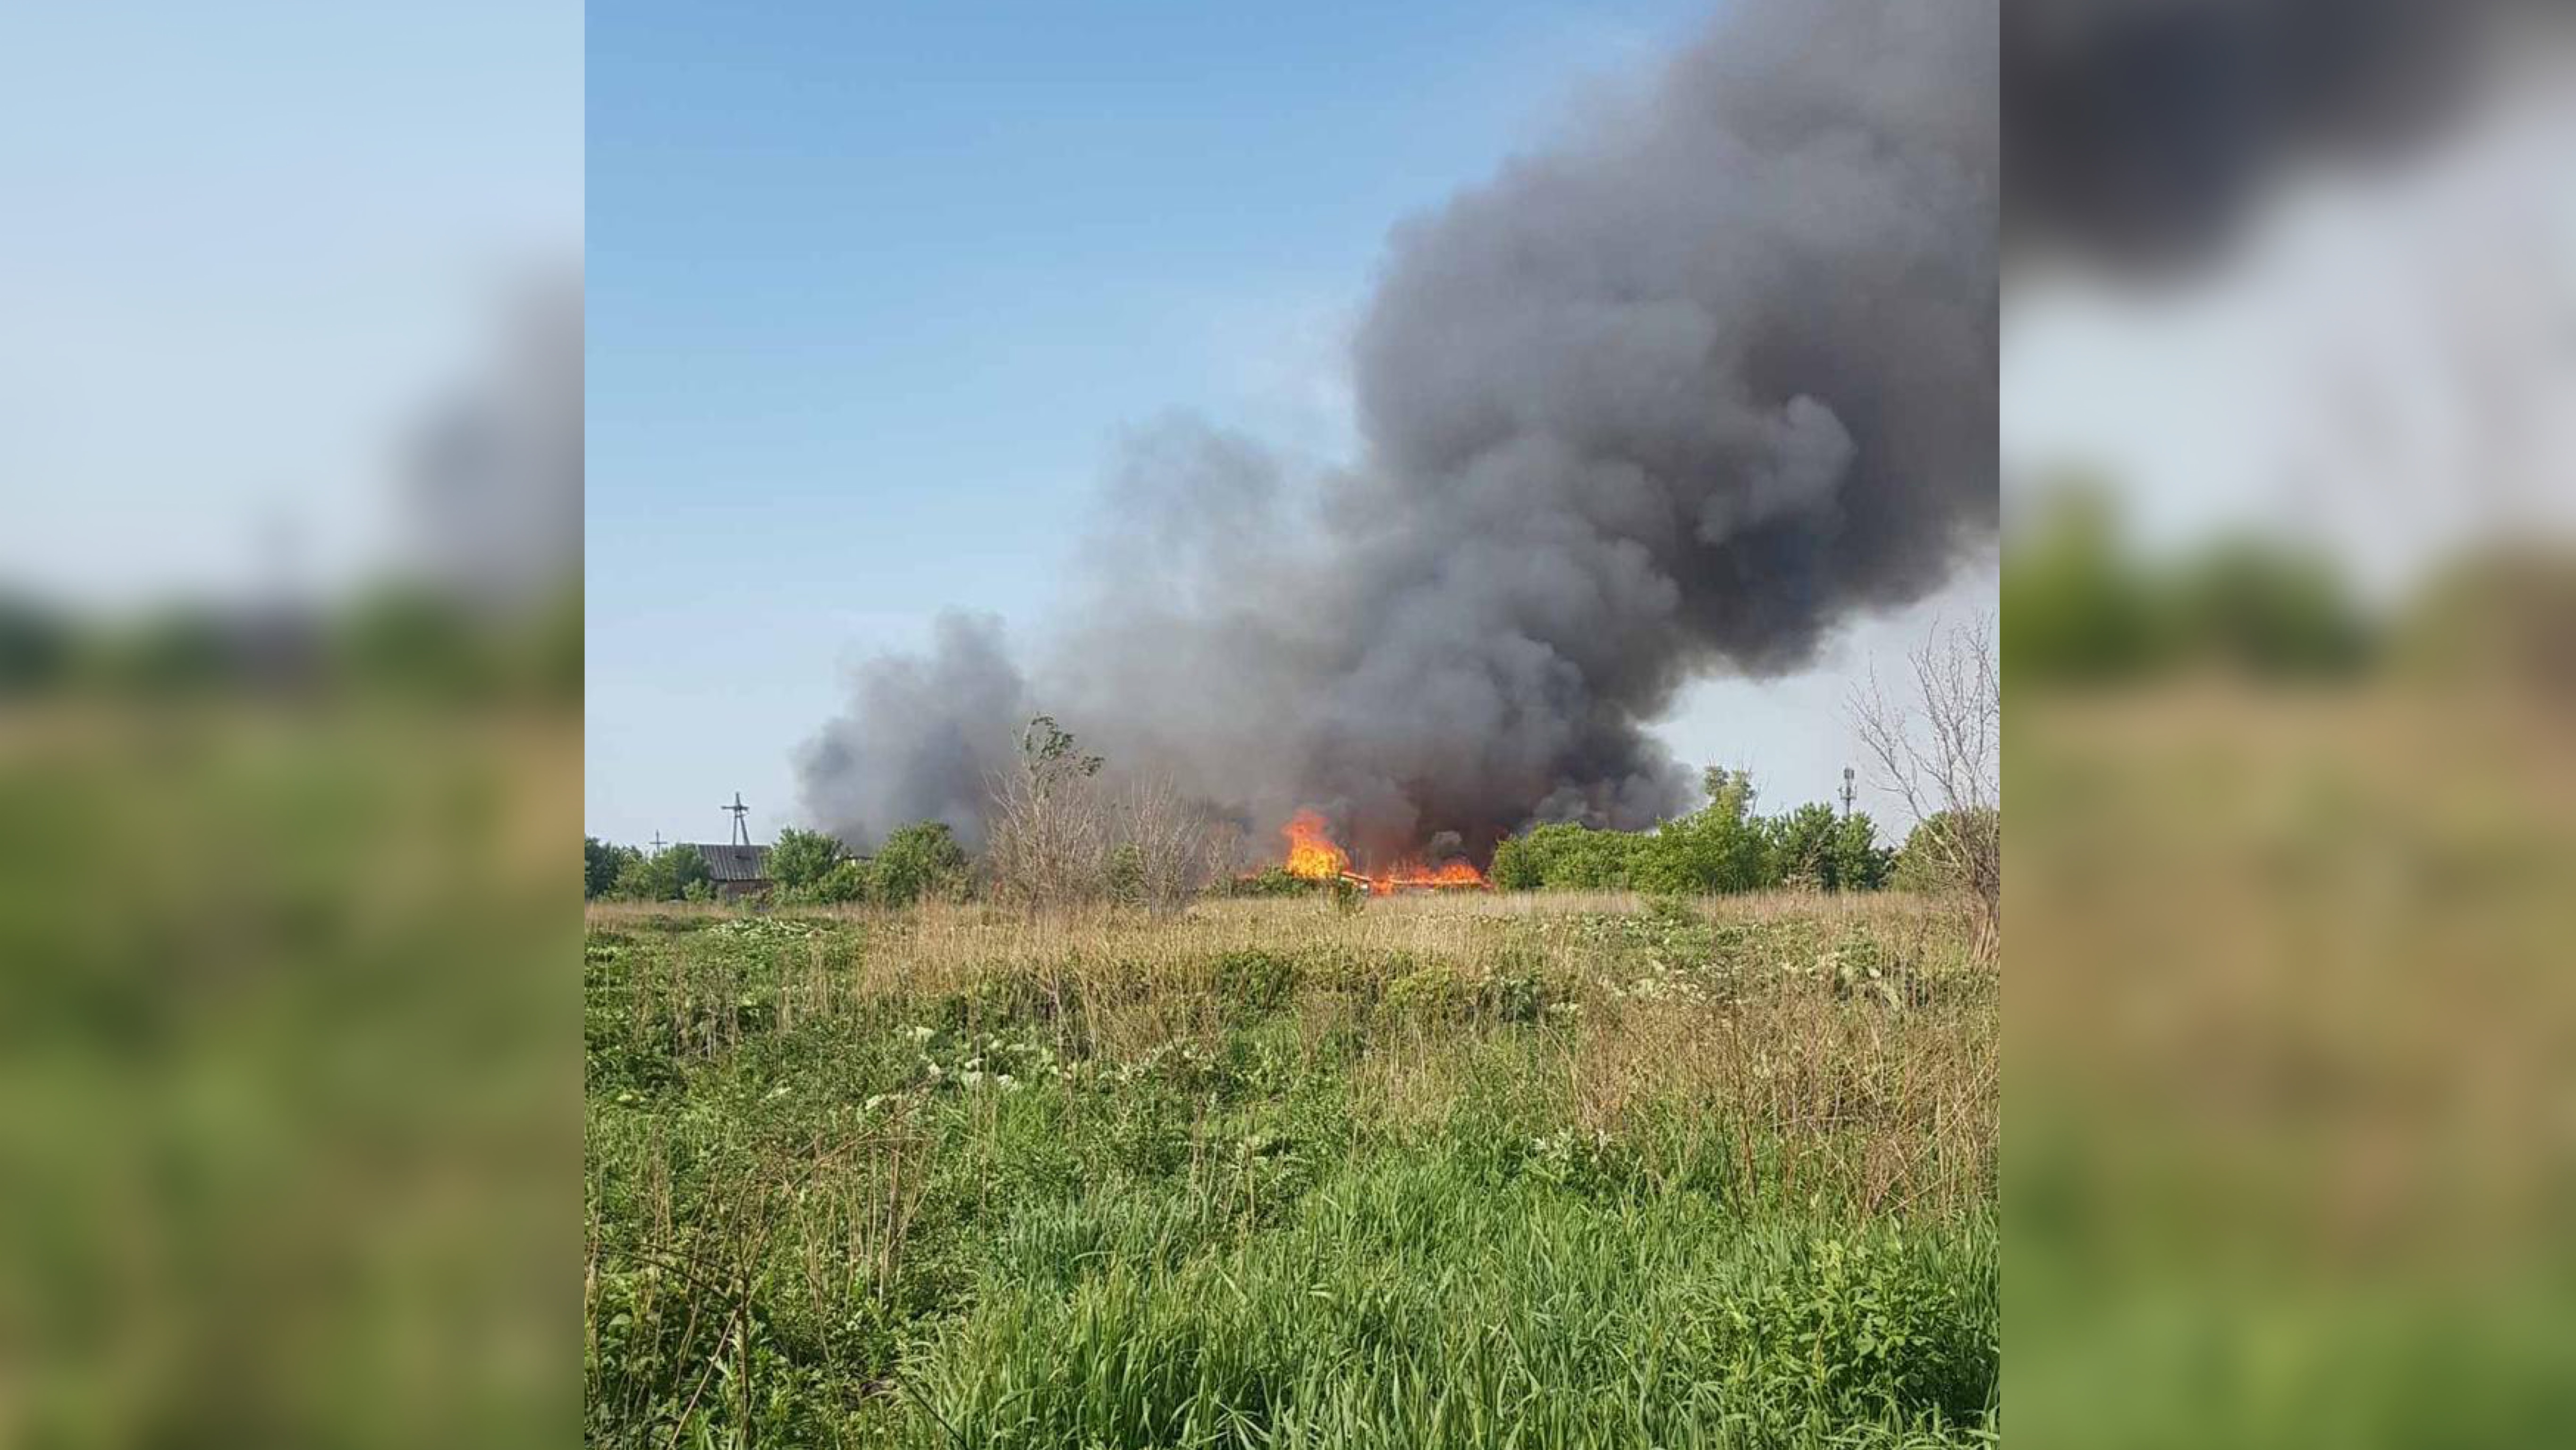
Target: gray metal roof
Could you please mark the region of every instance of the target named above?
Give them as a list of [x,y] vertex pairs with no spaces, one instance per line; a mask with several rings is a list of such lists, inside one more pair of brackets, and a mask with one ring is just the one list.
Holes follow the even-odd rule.
[[712,880],[718,882],[735,882],[767,880],[766,864],[767,846],[752,845],[692,843],[692,847],[709,863]]

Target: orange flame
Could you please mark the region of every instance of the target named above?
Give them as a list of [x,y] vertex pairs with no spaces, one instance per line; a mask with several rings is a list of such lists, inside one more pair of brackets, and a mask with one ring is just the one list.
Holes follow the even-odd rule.
[[1374,872],[1354,871],[1349,854],[1331,839],[1329,828],[1321,814],[1311,809],[1299,809],[1281,831],[1287,845],[1286,872],[1307,880],[1326,881],[1345,878],[1376,894],[1387,894],[1403,888],[1433,888],[1486,887],[1486,879],[1472,864],[1456,859],[1432,868],[1417,861],[1400,862]]
[[1453,860],[1436,867],[1414,864],[1397,866],[1372,879],[1372,885],[1378,890],[1392,890],[1398,887],[1485,887],[1486,879],[1473,865],[1463,860]]
[[1319,813],[1310,809],[1300,809],[1281,831],[1288,844],[1288,854],[1285,869],[1292,875],[1311,880],[1328,881],[1349,873],[1349,856],[1330,839],[1328,825]]

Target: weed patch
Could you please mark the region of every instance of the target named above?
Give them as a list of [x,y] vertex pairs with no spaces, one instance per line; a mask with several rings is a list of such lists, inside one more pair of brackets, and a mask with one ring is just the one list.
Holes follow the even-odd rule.
[[1376,901],[1346,916],[1303,896],[1205,902],[1184,916],[1041,919],[941,903],[867,918],[620,913],[585,940],[587,1438],[600,1444],[972,1446],[1914,1446],[1983,1444],[1996,1422],[1993,983],[1951,963],[1940,923],[1876,901],[1867,912],[1691,902]]

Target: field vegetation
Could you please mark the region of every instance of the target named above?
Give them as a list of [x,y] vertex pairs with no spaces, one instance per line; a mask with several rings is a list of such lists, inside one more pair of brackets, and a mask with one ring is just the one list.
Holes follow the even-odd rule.
[[988,900],[754,910],[682,903],[594,903],[585,940],[587,1104],[584,1298],[587,1438],[621,1445],[1148,1446],[1816,1446],[1981,1444],[1998,1434],[1997,972],[1973,904],[1909,893],[1768,892],[1707,899],[1571,892],[1401,896],[1350,903],[1305,894],[1058,908]]

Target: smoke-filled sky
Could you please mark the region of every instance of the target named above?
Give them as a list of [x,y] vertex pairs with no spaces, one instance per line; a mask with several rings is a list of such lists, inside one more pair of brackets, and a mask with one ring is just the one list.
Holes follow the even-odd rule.
[[[1193,68],[1214,36],[1160,36],[1156,87],[1128,91],[1234,134],[1170,133],[1180,116],[1100,118],[1028,136],[1004,119],[961,147],[1030,190],[1001,203],[942,173],[938,205],[881,185],[869,215],[898,259],[947,237],[983,265],[938,258],[890,278],[868,269],[870,234],[824,228],[761,248],[760,202],[820,220],[830,188],[775,197],[789,163],[761,157],[696,228],[706,242],[760,250],[778,271],[730,299],[623,306],[620,293],[676,259],[593,257],[591,826],[613,836],[700,835],[683,778],[718,801],[799,700],[805,818],[864,837],[919,813],[969,820],[982,766],[1027,708],[1053,709],[1117,759],[1147,762],[1250,817],[1321,803],[1381,847],[1456,828],[1480,844],[1536,815],[1636,823],[1686,803],[1700,758],[1798,761],[1774,799],[1823,797],[1840,761],[1839,678],[1860,663],[1843,627],[1933,595],[1970,559],[1969,608],[1993,509],[1993,6],[1763,3],[1730,7],[1731,39],[1711,43],[1704,15],[1562,20],[1506,9],[1284,35],[1228,76]],[[609,506],[619,465],[709,452],[717,435],[740,443],[718,483],[677,502],[690,559],[646,589],[614,555],[668,543]],[[886,419],[910,461],[957,389],[988,402],[917,494],[888,482],[833,405]],[[758,622],[793,599],[855,646],[929,645],[840,675],[828,651],[791,652]],[[757,330],[796,332],[809,377],[756,392],[725,350]],[[1056,217],[1039,159],[1052,141],[1060,171],[1105,167],[1116,204]],[[671,76],[594,33],[594,109]],[[918,343],[900,411],[850,391],[892,332]],[[957,272],[986,288],[943,320],[851,301],[912,279],[958,301]],[[654,407],[612,382],[622,322],[693,365],[638,368]],[[649,205],[630,158],[594,156],[593,203],[604,211]],[[1094,436],[1014,466],[977,468],[1023,430],[1060,440],[1070,412]],[[867,128],[851,118],[828,144],[806,137],[803,181],[820,185]],[[1735,670],[1786,677],[1779,691],[1693,682]],[[1026,81],[1017,38],[977,66]],[[788,295],[842,316],[838,330],[787,316]],[[826,101],[787,84],[770,110],[817,111]],[[744,122],[716,121],[698,145],[721,155]],[[817,250],[849,270],[810,294]],[[643,602],[644,620],[612,618],[602,593]],[[1022,245],[968,215],[1064,243]],[[750,543],[789,530],[792,564]],[[1332,93],[1268,110],[1308,80]]]
[[2564,536],[2576,520],[2564,483],[2576,433],[2576,375],[2567,341],[2576,311],[2576,111],[2566,82],[2576,67],[2565,7],[2550,0],[2254,0],[2215,6],[2185,0],[2016,0],[2007,54],[2009,205],[2023,232],[2008,263],[2001,430],[2009,489],[2078,468],[2117,487],[2130,525],[2151,547],[2190,542],[2220,527],[2293,536],[2330,549],[2371,588],[2393,592],[2480,536]]

